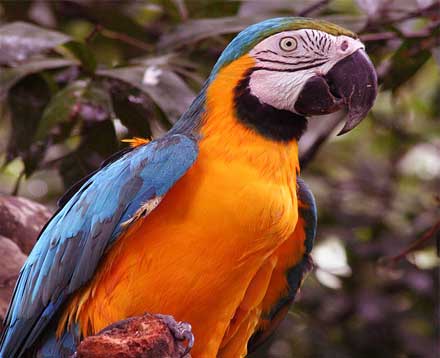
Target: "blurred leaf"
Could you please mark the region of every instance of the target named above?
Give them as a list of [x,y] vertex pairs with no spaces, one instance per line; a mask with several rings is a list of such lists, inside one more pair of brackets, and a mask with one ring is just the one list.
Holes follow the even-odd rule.
[[260,16],[272,17],[280,16],[280,14],[288,11],[291,15],[293,13],[295,14],[301,9],[317,1],[314,0],[304,0],[300,2],[296,2],[289,0],[258,1],[248,0],[243,0],[238,13],[240,17],[253,17],[257,15]]
[[236,15],[242,3],[242,0],[231,0],[227,1],[221,0],[199,0],[195,1],[185,1],[186,6],[189,14],[194,18],[215,18],[227,16],[231,16]]
[[104,89],[89,81],[85,80],[78,80],[70,84],[54,96],[45,110],[36,132],[34,140],[38,141],[42,140],[50,134],[52,129],[58,124],[63,123],[67,124],[75,121],[79,116],[83,121],[96,122],[106,120],[113,118],[113,109],[109,93]]
[[[80,124],[79,138],[80,137],[79,145],[60,162],[60,173],[67,188],[82,177],[99,167],[100,163],[118,149],[118,144],[113,124],[114,112],[110,95],[102,84],[86,80],[77,80],[55,95],[45,110],[35,139],[40,140],[50,135],[61,137],[59,141],[67,138],[74,124]],[[61,134],[61,130],[67,126],[68,130]]]
[[44,59],[34,60],[28,63],[23,64],[16,67],[10,68],[1,68],[0,75],[0,101],[4,100],[7,96],[9,89],[16,84],[19,80],[28,75],[39,72],[45,70],[53,69],[57,68],[64,67],[75,64],[73,61],[64,59],[55,59],[48,58]]
[[64,158],[61,162],[59,170],[63,180],[65,188],[69,188],[80,179],[98,168],[102,162],[112,154],[117,151],[119,147],[114,127],[109,116],[106,119],[98,121],[91,121],[87,120],[82,122],[81,135],[81,140],[79,146],[71,153]]
[[390,61],[389,70],[383,80],[383,88],[384,90],[388,89],[395,90],[414,76],[414,75],[431,57],[431,47],[434,47],[439,40],[436,36],[440,35],[440,30],[438,29],[427,38],[415,38],[405,39],[401,46],[398,49],[392,56]]
[[432,49],[432,53],[434,58],[435,59],[438,66],[440,67],[440,47],[435,47],[437,48]]
[[152,57],[151,56],[145,57],[138,57],[130,61],[130,64],[138,65],[151,66],[157,66],[161,67],[163,66],[175,73],[181,75],[185,78],[193,80],[196,83],[201,87],[205,80],[205,76],[200,75],[196,70],[200,70],[200,66],[197,63],[183,57],[180,54],[173,52],[164,55]]
[[182,46],[215,36],[234,33],[238,32],[250,25],[261,20],[261,18],[235,17],[230,17],[206,19],[191,20],[178,25],[176,29],[172,32],[163,34],[159,42],[158,47],[163,50],[168,50]]
[[147,138],[152,136],[150,125],[152,119],[157,116],[154,110],[154,103],[149,97],[136,88],[130,86],[124,82],[119,80],[111,80],[110,91],[112,98],[115,114],[120,120],[123,125],[128,128],[130,136],[135,136]]
[[[92,103],[106,112],[111,118],[114,116],[113,107],[110,95],[106,89],[102,87],[101,83],[92,82],[86,89],[84,96],[84,103]],[[97,120],[101,120],[105,118],[103,118],[97,114],[91,117],[87,117],[83,112],[83,117],[87,120],[92,119]]]
[[172,63],[176,61],[185,61],[184,59],[180,58],[178,54],[176,53],[171,52],[163,55],[151,57],[152,56],[139,57],[135,58],[130,61],[130,64],[136,65],[151,66],[168,66]]
[[34,141],[41,141],[50,134],[50,130],[58,123],[62,122],[66,122],[73,117],[75,117],[79,110],[79,104],[88,84],[88,81],[76,81],[71,83],[53,97],[45,109],[34,137]]
[[41,26],[52,28],[56,26],[56,21],[55,16],[52,5],[48,2],[42,1],[36,1],[31,4],[28,14],[29,19]]
[[138,24],[142,26],[147,26],[152,23],[156,20],[163,16],[163,6],[150,2],[146,2],[136,1],[131,3],[126,9],[125,13],[131,17]]
[[360,9],[367,14],[371,18],[375,18],[376,14],[378,13],[382,6],[386,5],[383,1],[379,0],[356,0],[356,2]]
[[[82,118],[87,121],[102,121],[108,118],[113,119],[114,113],[111,97],[108,91],[103,87],[101,83],[92,82],[86,89],[83,96],[82,105],[80,112]],[[89,109],[93,108],[93,110]]]
[[94,73],[97,65],[97,62],[93,53],[88,47],[87,45],[81,42],[77,41],[70,41],[62,46],[67,49],[75,58],[79,60],[82,66],[86,71],[90,73]]
[[17,157],[21,157],[25,165],[25,172],[28,177],[37,168],[44,154],[44,145],[39,145],[33,144],[33,138],[44,109],[49,100],[50,96],[48,86],[41,76],[33,75],[28,77],[13,87],[8,98],[8,106],[10,114],[12,128],[7,149],[7,162]]
[[167,116],[169,121],[174,123],[189,106],[194,98],[194,93],[181,78],[171,71],[164,67],[150,66],[131,66],[129,67],[124,67],[107,70],[99,70],[97,73],[102,76],[113,78],[124,81],[126,83],[139,89],[150,97]]
[[[114,31],[127,34],[139,40],[147,41],[153,39],[152,33],[136,21],[136,12],[131,14],[130,9],[134,6],[132,1],[122,1],[113,3],[106,1],[63,1],[56,4],[57,8],[62,19],[68,19],[67,23],[86,22],[90,24],[100,24],[105,28]],[[83,33],[84,37],[87,34]]]
[[336,14],[330,15],[320,16],[321,19],[337,24],[350,30],[354,32],[358,32],[364,28],[368,21],[368,16],[363,14],[357,15],[347,15]]
[[43,52],[70,40],[70,37],[62,33],[49,30],[24,22],[14,22],[0,27],[0,64],[11,64],[23,61],[30,57],[31,55]]

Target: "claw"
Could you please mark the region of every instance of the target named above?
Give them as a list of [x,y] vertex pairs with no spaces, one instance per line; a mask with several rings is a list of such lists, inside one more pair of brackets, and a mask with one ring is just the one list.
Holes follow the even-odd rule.
[[160,318],[168,327],[176,339],[182,341],[187,341],[187,346],[181,357],[182,358],[186,357],[186,356],[191,350],[194,344],[194,336],[192,333],[192,325],[186,322],[177,321],[170,315],[156,314],[156,317]]

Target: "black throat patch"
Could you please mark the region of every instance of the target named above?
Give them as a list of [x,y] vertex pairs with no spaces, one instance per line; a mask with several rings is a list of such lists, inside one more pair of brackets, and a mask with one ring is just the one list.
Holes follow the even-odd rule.
[[249,86],[250,76],[253,71],[252,68],[240,82],[239,82],[234,91],[234,100],[237,117],[244,125],[254,130],[266,138],[279,142],[288,142],[299,139],[307,128],[307,118],[289,111],[277,109],[270,105],[263,103],[255,96],[251,94]]

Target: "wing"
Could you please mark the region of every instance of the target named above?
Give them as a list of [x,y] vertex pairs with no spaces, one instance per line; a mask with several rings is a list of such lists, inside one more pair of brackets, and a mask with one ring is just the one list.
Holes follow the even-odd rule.
[[[270,306],[269,312],[262,317],[256,331],[248,342],[248,352],[252,352],[269,338],[284,318],[295,298],[297,292],[301,285],[306,273],[312,268],[312,262],[310,254],[316,234],[317,220],[317,211],[314,196],[308,187],[302,179],[297,178],[297,188],[299,211],[299,218],[293,236],[296,240],[299,235],[303,238],[305,249],[304,255],[301,261],[292,267],[283,268],[280,273],[286,276],[288,287],[287,291],[273,303]],[[275,280],[282,281],[278,278],[274,277]],[[267,296],[272,296],[268,292]],[[286,245],[290,245],[287,241]]]
[[20,357],[40,335],[50,320],[69,296],[91,279],[103,254],[128,226],[139,217],[147,215],[157,206],[162,198],[180,177],[190,168],[197,156],[197,142],[182,134],[174,134],[135,148],[118,158],[107,161],[103,167],[75,188],[76,192],[69,191],[68,198],[61,201],[63,205],[43,230],[35,246],[20,273],[5,321],[5,329],[1,342],[0,357],[7,358]]

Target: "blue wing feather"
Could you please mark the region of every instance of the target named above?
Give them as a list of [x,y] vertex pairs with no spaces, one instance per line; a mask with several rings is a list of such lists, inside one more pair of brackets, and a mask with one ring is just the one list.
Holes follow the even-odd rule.
[[197,145],[196,141],[182,134],[174,134],[135,148],[112,162],[108,163],[84,182],[80,188],[76,187],[76,192],[71,191],[69,200],[64,200],[61,207],[42,232],[20,273],[5,322],[5,330],[2,336],[0,358],[18,358],[29,348],[42,333],[47,324],[65,301],[67,297],[91,279],[103,254],[127,226],[121,225],[134,216],[143,203],[156,197],[163,196],[190,167],[197,157]]

